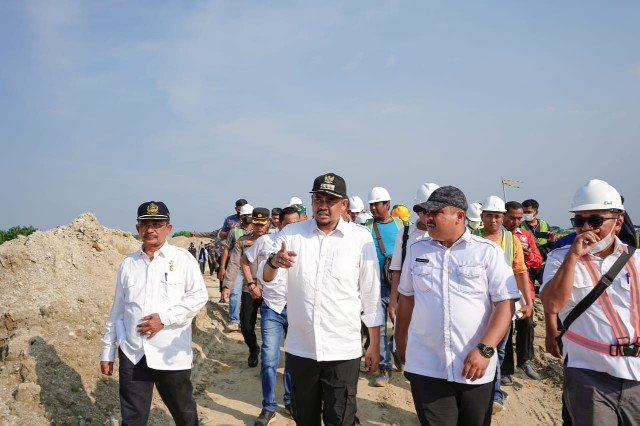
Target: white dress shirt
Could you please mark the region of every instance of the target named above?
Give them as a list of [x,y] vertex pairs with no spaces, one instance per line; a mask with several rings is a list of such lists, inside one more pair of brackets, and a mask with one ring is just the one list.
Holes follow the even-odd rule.
[[[404,228],[399,230],[396,236],[393,254],[391,263],[389,269],[395,271],[400,271],[402,268],[402,241],[404,233]],[[408,236],[406,246],[407,249],[414,242],[420,239],[425,238],[429,236],[427,231],[425,229],[424,231],[417,228],[416,224],[410,224],[408,232]]]
[[245,253],[250,263],[258,262],[258,271],[255,278],[262,286],[262,294],[263,300],[269,308],[279,314],[283,311],[286,305],[286,279],[276,280],[272,282],[266,283],[262,280],[264,265],[269,254],[277,250],[274,245],[274,239],[277,238],[278,233],[273,234],[267,234],[257,239],[254,243]]
[[487,327],[496,302],[520,297],[512,270],[502,249],[488,240],[472,235],[467,231],[449,249],[431,238],[426,238],[413,243],[408,249],[399,286],[399,293],[414,297],[414,307],[408,334],[405,371],[420,375],[454,382],[478,385],[494,381],[498,353],[493,356],[483,377],[472,382],[462,375],[465,357],[480,343]]
[[[102,341],[101,361],[114,361],[117,345],[132,363],[137,364],[144,355],[149,368],[161,370],[179,370],[190,369],[192,365],[192,346],[191,321],[208,300],[206,288],[197,262],[188,251],[165,243],[154,255],[152,262],[141,249],[125,258],[118,269],[114,300],[110,315],[106,324],[106,331]],[[141,318],[153,313],[158,313],[164,326],[152,339],[139,335],[136,325],[142,322]]]
[[[582,368],[606,373],[612,376],[629,380],[640,381],[640,358],[607,355],[591,350],[579,345],[565,337],[563,341],[563,356],[568,358],[568,367]],[[579,335],[598,343],[610,345],[616,343],[615,335],[600,303],[596,301],[572,323],[569,330]],[[624,267],[606,290],[614,309],[618,314],[633,343],[637,338],[632,321],[632,300],[630,288],[630,278],[627,268]],[[564,320],[574,307],[593,289],[594,285],[584,264],[578,259],[575,269],[573,289],[568,301],[559,312],[560,319]],[[542,290],[557,272],[570,248],[568,246],[552,250],[548,255],[544,272]],[[616,236],[614,246],[614,253],[604,259],[589,254],[590,259],[602,276],[607,272],[620,255],[619,250],[622,245],[626,251],[626,246]],[[640,268],[640,251],[636,250],[632,258],[635,262],[636,266]]]
[[286,296],[289,327],[285,343],[285,351],[294,355],[320,361],[349,360],[362,356],[360,325],[361,320],[369,327],[381,326],[384,316],[380,301],[379,268],[375,246],[369,230],[362,226],[340,220],[335,230],[327,234],[319,230],[315,219],[291,224],[283,228],[276,238],[274,248],[279,249],[284,241],[288,251],[297,252],[294,265],[288,269],[280,268],[273,281],[286,279]]

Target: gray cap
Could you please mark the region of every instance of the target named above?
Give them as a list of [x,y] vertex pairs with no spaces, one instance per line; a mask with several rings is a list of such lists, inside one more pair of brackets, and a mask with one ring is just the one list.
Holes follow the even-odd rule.
[[451,186],[443,186],[433,191],[426,202],[416,204],[413,208],[414,212],[431,211],[436,211],[448,206],[452,206],[460,209],[466,211],[468,207],[466,198],[463,192],[458,188]]

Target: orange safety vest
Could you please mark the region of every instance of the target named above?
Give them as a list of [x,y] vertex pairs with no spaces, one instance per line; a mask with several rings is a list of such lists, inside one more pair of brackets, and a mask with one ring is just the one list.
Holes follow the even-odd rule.
[[[632,321],[636,337],[636,341],[632,342],[626,329],[619,315],[615,310],[608,295],[605,291],[598,299],[607,319],[613,330],[617,344],[607,344],[594,341],[576,333],[570,330],[567,330],[564,337],[582,347],[601,353],[614,356],[631,356],[640,357],[640,350],[637,349],[640,345],[640,317],[639,313],[640,301],[640,287],[637,267],[632,257],[625,265],[629,276],[632,307],[631,305]],[[589,256],[585,255],[579,259],[584,264],[595,288],[600,278],[600,274],[595,265]]]

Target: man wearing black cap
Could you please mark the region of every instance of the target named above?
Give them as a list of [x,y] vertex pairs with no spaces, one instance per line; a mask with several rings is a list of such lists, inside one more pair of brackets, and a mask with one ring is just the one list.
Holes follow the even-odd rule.
[[348,204],[345,179],[333,173],[327,173],[315,179],[311,193],[313,219],[288,225],[281,230],[274,245],[280,250],[271,254],[265,264],[262,277],[266,286],[275,281],[287,280],[286,301],[289,328],[285,343],[285,351],[292,378],[292,413],[298,425],[320,425],[322,420],[325,425],[354,425],[356,420],[356,394],[362,348],[360,338],[360,321],[368,327],[371,341],[365,355],[365,369],[369,375],[377,371],[379,360],[379,328],[384,318],[380,301],[379,268],[374,242],[367,229],[344,221],[341,217]]
[[148,422],[154,384],[177,425],[197,425],[198,421],[195,401],[190,377],[192,364],[191,331],[191,321],[208,300],[207,292],[197,262],[188,251],[168,244],[166,240],[172,229],[168,208],[164,203],[151,201],[142,204],[138,209],[138,222],[136,228],[143,243],[141,249],[125,258],[118,270],[114,301],[102,341],[101,372],[111,377],[117,347],[119,356],[120,400],[123,425],[143,425]]
[[230,230],[237,226],[241,224],[240,211],[241,207],[248,203],[246,199],[237,199],[235,205],[236,213],[225,218],[223,225],[220,230],[219,237],[220,240],[225,240],[227,237]]
[[[252,210],[252,233],[241,236],[235,243],[230,256],[228,271],[228,277],[236,277],[242,281],[242,289],[239,314],[240,328],[245,342],[249,348],[248,367],[257,367],[260,350],[255,331],[258,310],[261,304],[260,285],[253,280],[257,269],[257,264],[252,270],[248,270],[249,274],[238,274],[241,270],[241,262],[244,252],[251,247],[256,239],[266,234],[269,222],[269,209],[259,207]],[[222,298],[228,299],[231,291],[230,286],[235,286],[236,278],[224,279]]]
[[410,382],[416,411],[421,424],[456,425],[490,425],[494,381],[496,373],[497,356],[495,348],[506,333],[515,309],[513,301],[520,297],[513,273],[501,248],[487,240],[470,234],[465,225],[466,197],[457,187],[445,186],[435,190],[426,202],[414,205],[414,211],[425,212],[429,237],[415,242],[408,247],[399,285],[400,300],[397,312],[395,334],[398,356],[404,363],[405,375]]

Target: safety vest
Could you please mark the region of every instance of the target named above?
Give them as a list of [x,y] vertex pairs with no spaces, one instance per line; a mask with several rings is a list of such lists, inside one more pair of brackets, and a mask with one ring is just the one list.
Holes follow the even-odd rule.
[[[618,313],[614,308],[606,291],[602,293],[598,300],[613,331],[617,344],[602,343],[591,340],[568,329],[564,335],[567,339],[580,346],[603,354],[615,356],[629,356],[640,357],[640,316],[638,311],[640,300],[640,288],[638,276],[638,271],[634,260],[632,257],[625,265],[629,278],[631,293],[631,315],[636,337],[635,341],[631,341],[628,333]],[[600,273],[591,259],[588,254],[580,258],[587,271],[595,287],[600,279]],[[622,246],[620,250],[622,253]]]
[[[541,219],[538,219],[539,232],[549,232],[549,226],[547,222]],[[534,230],[526,221],[522,221],[520,227],[530,232],[535,236]],[[547,244],[547,239],[543,238],[536,238],[536,243],[539,248]]]
[[[514,257],[514,251],[515,253],[513,238],[514,238],[512,232],[507,230],[502,230],[503,234],[501,242],[501,246],[503,250],[507,255],[510,265],[513,265]],[[478,236],[483,237],[483,227],[473,231],[473,234]]]
[[234,237],[234,241],[237,242],[241,236],[242,237],[244,234],[244,228],[241,227],[241,226],[237,226],[233,228]]
[[[398,230],[402,229],[405,225],[403,221],[399,218],[395,217],[392,217],[392,218],[396,225]],[[369,219],[365,222],[364,226],[366,226],[372,233],[373,231],[373,227],[374,219]]]

